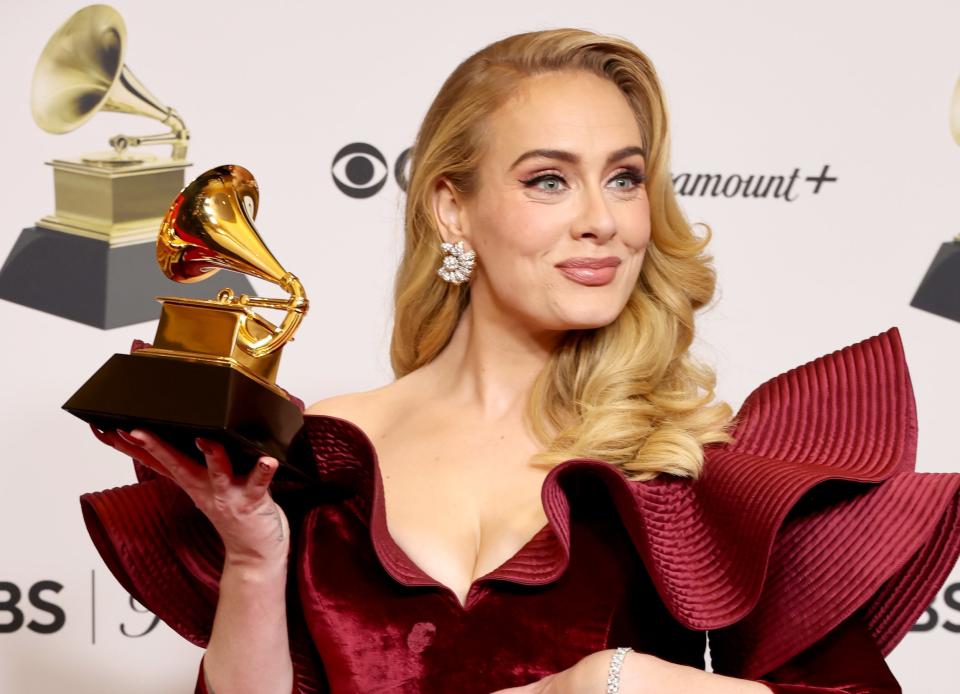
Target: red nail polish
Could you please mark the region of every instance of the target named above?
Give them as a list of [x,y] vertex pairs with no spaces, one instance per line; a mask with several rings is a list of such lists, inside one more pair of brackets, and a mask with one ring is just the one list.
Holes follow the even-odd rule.
[[120,438],[130,444],[138,446],[142,446],[143,444],[141,441],[135,438],[128,433],[120,429],[119,428],[116,432]]

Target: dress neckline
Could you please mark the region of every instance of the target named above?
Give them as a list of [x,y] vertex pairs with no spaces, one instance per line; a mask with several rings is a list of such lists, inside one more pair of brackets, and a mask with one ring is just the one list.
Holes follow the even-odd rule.
[[397,543],[390,533],[387,524],[383,485],[377,450],[371,439],[358,424],[344,418],[323,414],[304,414],[304,426],[321,474],[340,478],[348,471],[353,473],[357,491],[367,504],[364,515],[369,527],[371,543],[382,566],[396,581],[408,586],[433,586],[447,593],[454,604],[465,612],[489,591],[489,581],[500,580],[526,585],[543,585],[557,580],[566,569],[569,553],[569,517],[565,498],[558,504],[555,494],[547,494],[559,469],[581,461],[611,467],[609,463],[593,459],[569,459],[551,469],[541,484],[540,498],[548,521],[510,557],[493,570],[475,579],[468,588],[465,603],[461,603],[454,590],[432,577],[417,565]]

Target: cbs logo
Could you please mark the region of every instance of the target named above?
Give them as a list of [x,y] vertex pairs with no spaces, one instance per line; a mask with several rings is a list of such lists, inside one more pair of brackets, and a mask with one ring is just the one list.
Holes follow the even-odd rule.
[[58,605],[49,601],[44,593],[59,593],[63,588],[63,584],[50,580],[43,580],[30,585],[27,591],[27,598],[32,612],[47,615],[44,621],[31,618],[28,622],[22,604],[24,595],[18,585],[7,581],[0,581],[0,592],[5,596],[0,601],[0,614],[9,615],[5,620],[0,621],[0,634],[16,632],[25,625],[27,629],[39,634],[50,634],[59,631],[67,621],[65,611]]
[[[53,634],[63,629],[67,621],[67,615],[63,607],[52,600],[49,594],[59,594],[64,588],[64,584],[51,580],[41,580],[22,588],[18,584],[8,581],[0,581],[0,634],[13,634],[24,628],[38,634]],[[123,622],[119,624],[119,630],[122,635],[129,638],[140,638],[152,632],[159,625],[160,619],[144,607],[131,596],[128,596],[130,610],[136,615],[133,622]],[[95,620],[95,614],[90,617]]]
[[[333,180],[338,189],[347,196],[357,199],[369,198],[377,194],[385,185],[390,173],[390,167],[384,155],[375,147],[367,143],[355,142],[342,147],[334,157],[331,169]],[[401,189],[406,193],[408,181],[408,163],[411,147],[401,151],[392,168],[393,176]]]

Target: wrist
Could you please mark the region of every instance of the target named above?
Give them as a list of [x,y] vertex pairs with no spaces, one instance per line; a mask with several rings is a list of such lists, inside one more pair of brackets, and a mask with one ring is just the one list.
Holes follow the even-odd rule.
[[653,691],[649,686],[648,669],[653,666],[656,659],[649,655],[631,650],[627,651],[618,669],[614,665],[614,659],[617,649],[608,649],[600,652],[604,655],[599,661],[602,671],[599,678],[603,685],[602,692],[607,692],[611,677],[616,674],[619,678],[619,689],[613,688],[621,694],[646,694]]
[[236,577],[246,582],[252,583],[273,582],[279,579],[285,579],[288,565],[287,551],[279,552],[272,556],[254,555],[247,553],[232,552],[228,550],[225,554],[223,574]]
[[619,690],[620,694],[639,694],[644,691],[644,684],[646,680],[643,673],[650,664],[650,657],[646,654],[636,652],[632,650],[627,652],[620,667],[619,672],[620,687]]

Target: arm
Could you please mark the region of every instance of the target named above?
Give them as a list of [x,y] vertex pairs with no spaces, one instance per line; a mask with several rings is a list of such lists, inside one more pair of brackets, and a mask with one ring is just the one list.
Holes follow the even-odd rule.
[[[630,651],[622,664],[620,694],[654,694],[695,692],[707,694],[770,694],[772,688],[759,681],[745,680],[709,672],[692,667],[673,663],[645,653],[639,653]],[[609,666],[610,656],[614,651],[601,651],[604,655],[605,668]],[[606,678],[606,668],[602,677]]]
[[[859,615],[855,613],[823,638],[779,667],[756,680],[740,679],[669,662],[644,653],[628,652],[622,668],[620,694],[646,694],[654,692],[681,692],[694,691],[709,694],[769,693],[784,694],[901,694],[901,687],[890,671],[880,651]],[[606,650],[600,660],[605,677],[613,650]]]
[[[770,688],[759,682],[738,679],[707,672],[688,666],[678,665],[645,653],[628,652],[620,671],[619,694],[686,694],[690,692],[718,694],[770,694]],[[607,684],[609,663],[616,649],[606,649],[591,653],[566,670],[554,673],[526,685],[497,690],[490,694],[574,694],[603,691]]]
[[225,561],[213,630],[201,667],[203,685],[208,694],[225,694],[235,692],[275,692],[287,694],[293,690],[293,672],[288,643],[285,601],[286,562],[258,565],[228,556]]
[[147,432],[100,432],[94,429],[95,435],[103,442],[132,457],[139,463],[176,483],[210,521],[223,543],[225,558],[211,633],[196,689],[214,694],[243,694],[247,692],[289,694],[293,689],[293,667],[287,634],[286,581],[290,529],[285,515],[267,491],[279,463],[273,458],[261,457],[254,469],[244,477],[235,477],[224,449],[214,442],[196,441],[207,459],[205,468],[159,438]]

